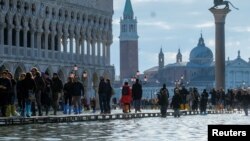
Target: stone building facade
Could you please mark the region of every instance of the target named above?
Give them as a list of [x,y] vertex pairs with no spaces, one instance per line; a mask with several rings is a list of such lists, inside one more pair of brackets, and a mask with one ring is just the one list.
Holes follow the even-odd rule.
[[41,72],[58,73],[60,78],[65,82],[67,78],[72,71],[74,66],[77,65],[78,69],[74,71],[83,81],[83,73],[87,71],[87,78],[84,79],[86,86],[89,90],[98,86],[99,78],[101,75],[114,81],[114,66],[110,66],[110,47],[112,43],[112,27],[113,5],[113,0],[30,0],[0,0],[0,69],[7,69],[14,74],[16,79],[20,73],[29,71],[33,67],[37,67]]

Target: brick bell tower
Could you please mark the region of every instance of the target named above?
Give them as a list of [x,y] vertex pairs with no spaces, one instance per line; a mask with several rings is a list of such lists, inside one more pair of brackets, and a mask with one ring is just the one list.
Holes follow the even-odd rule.
[[130,0],[126,0],[125,6],[123,14],[123,18],[121,18],[120,23],[120,37],[119,35],[120,41],[120,77],[121,83],[124,79],[128,79],[128,80],[133,76],[135,75],[139,68],[138,67],[138,37],[139,39],[137,32],[137,20],[135,16],[134,18],[134,14],[131,2]]

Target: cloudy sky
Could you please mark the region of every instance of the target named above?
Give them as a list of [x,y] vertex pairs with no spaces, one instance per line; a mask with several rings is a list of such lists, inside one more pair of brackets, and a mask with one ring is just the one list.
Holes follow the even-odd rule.
[[[208,9],[213,6],[213,0],[131,0],[135,17],[136,15],[138,21],[139,49],[139,70],[142,72],[154,66],[158,66],[158,54],[162,46],[165,57],[165,64],[174,63],[177,52],[179,47],[183,56],[183,61],[188,61],[190,51],[197,45],[200,34],[202,31],[206,46],[210,48],[215,53],[215,33],[214,18],[212,14]],[[228,56],[231,60],[237,58],[237,51],[240,50],[242,58],[247,61],[250,56],[250,17],[248,16],[250,12],[250,0],[229,0],[240,10],[236,10],[231,7],[231,11],[226,18],[225,30],[226,50],[226,59]],[[113,31],[113,43],[111,49],[111,64],[114,64],[116,71],[116,75],[120,75],[119,52],[119,43],[120,25],[119,23],[123,13],[125,2],[127,0],[114,0]]]

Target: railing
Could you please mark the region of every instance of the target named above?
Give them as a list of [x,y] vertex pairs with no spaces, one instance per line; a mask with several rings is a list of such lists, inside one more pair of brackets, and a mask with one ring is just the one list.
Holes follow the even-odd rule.
[[[11,46],[7,45],[3,45],[2,55],[7,57],[14,58],[31,58],[37,60],[51,60],[57,62],[73,63],[80,64],[86,64],[86,65],[90,64],[95,65],[99,65],[103,66],[103,65],[105,62],[105,57],[101,56],[100,55],[100,59],[97,55],[94,60],[92,55],[88,57],[86,54],[76,54],[66,53],[59,51],[54,51],[42,49],[35,48],[21,47]],[[95,62],[92,61],[96,60],[95,61]]]

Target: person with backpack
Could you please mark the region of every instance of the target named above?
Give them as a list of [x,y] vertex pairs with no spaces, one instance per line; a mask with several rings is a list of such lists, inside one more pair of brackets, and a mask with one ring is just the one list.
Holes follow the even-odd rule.
[[128,113],[130,110],[130,105],[132,98],[131,90],[129,84],[128,86],[128,82],[125,82],[122,88],[122,93],[121,102],[123,106],[123,113]]
[[167,115],[168,101],[169,96],[169,92],[167,88],[166,89],[166,84],[163,84],[163,86],[160,90],[160,92],[158,96],[158,104],[160,105],[160,109],[161,115],[162,117],[166,117]]

